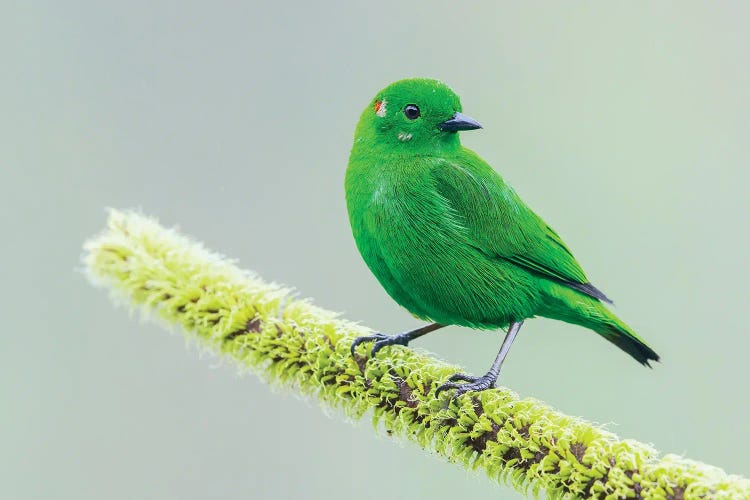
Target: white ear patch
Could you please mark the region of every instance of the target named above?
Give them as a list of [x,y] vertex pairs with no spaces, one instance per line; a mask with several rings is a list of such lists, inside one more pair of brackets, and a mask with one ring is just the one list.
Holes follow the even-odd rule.
[[398,139],[403,142],[407,142],[411,140],[413,136],[409,133],[401,132],[398,135]]
[[375,112],[377,116],[381,117],[385,117],[387,112],[386,105],[386,100],[382,100],[380,101],[376,101],[374,107]]

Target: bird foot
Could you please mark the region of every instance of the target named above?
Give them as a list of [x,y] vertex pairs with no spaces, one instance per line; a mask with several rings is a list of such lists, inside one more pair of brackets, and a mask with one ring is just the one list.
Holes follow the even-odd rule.
[[[455,374],[448,379],[448,382],[437,388],[435,395],[438,396],[441,391],[455,389],[452,400],[463,394],[469,392],[476,392],[485,390],[494,387],[498,375],[490,372],[482,376],[477,377],[459,373]],[[459,381],[467,383],[462,384],[458,384]]]
[[370,353],[370,358],[375,357],[378,351],[384,347],[390,345],[401,345],[405,346],[408,345],[410,338],[406,335],[402,334],[396,335],[388,335],[381,333],[375,333],[371,335],[358,337],[352,343],[350,349],[352,356],[354,356],[356,347],[360,344],[366,342],[374,341],[374,343]]

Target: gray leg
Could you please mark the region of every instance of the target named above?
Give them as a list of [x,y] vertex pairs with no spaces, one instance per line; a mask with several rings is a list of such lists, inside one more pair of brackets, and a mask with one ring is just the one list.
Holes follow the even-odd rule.
[[[511,324],[504,339],[499,352],[490,369],[486,374],[480,377],[476,377],[463,374],[456,374],[450,377],[448,382],[440,386],[436,391],[436,396],[444,390],[455,389],[454,398],[471,391],[481,391],[495,386],[503,362],[524,321],[519,321]],[[458,384],[459,381],[466,382],[465,384]]]
[[442,328],[447,325],[433,323],[422,327],[395,335],[388,335],[381,333],[376,333],[372,335],[359,337],[354,340],[350,348],[352,356],[354,356],[355,350],[358,345],[364,342],[375,341],[369,357],[374,357],[379,350],[388,345],[392,345],[396,344],[406,346],[410,341],[420,337],[438,329]]

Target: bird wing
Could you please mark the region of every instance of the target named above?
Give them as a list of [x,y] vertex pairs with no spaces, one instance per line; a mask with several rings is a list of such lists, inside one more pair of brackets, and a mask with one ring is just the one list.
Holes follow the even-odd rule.
[[505,260],[536,274],[561,283],[597,299],[611,302],[606,296],[589,282],[583,270],[558,234],[524,203],[510,186],[485,162],[471,150],[464,149],[458,157],[438,160],[431,170],[436,189],[450,207],[458,222],[466,228],[471,244],[486,255]]

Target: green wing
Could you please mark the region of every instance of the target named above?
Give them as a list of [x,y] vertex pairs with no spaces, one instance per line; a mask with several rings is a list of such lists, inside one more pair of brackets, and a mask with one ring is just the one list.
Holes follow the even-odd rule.
[[489,165],[471,151],[464,149],[458,157],[438,160],[432,170],[433,179],[438,193],[443,196],[461,225],[465,226],[470,243],[486,255],[505,260],[548,279],[554,280],[595,298],[610,302],[606,296],[589,282],[584,272],[568,248],[556,232],[531,210]]

